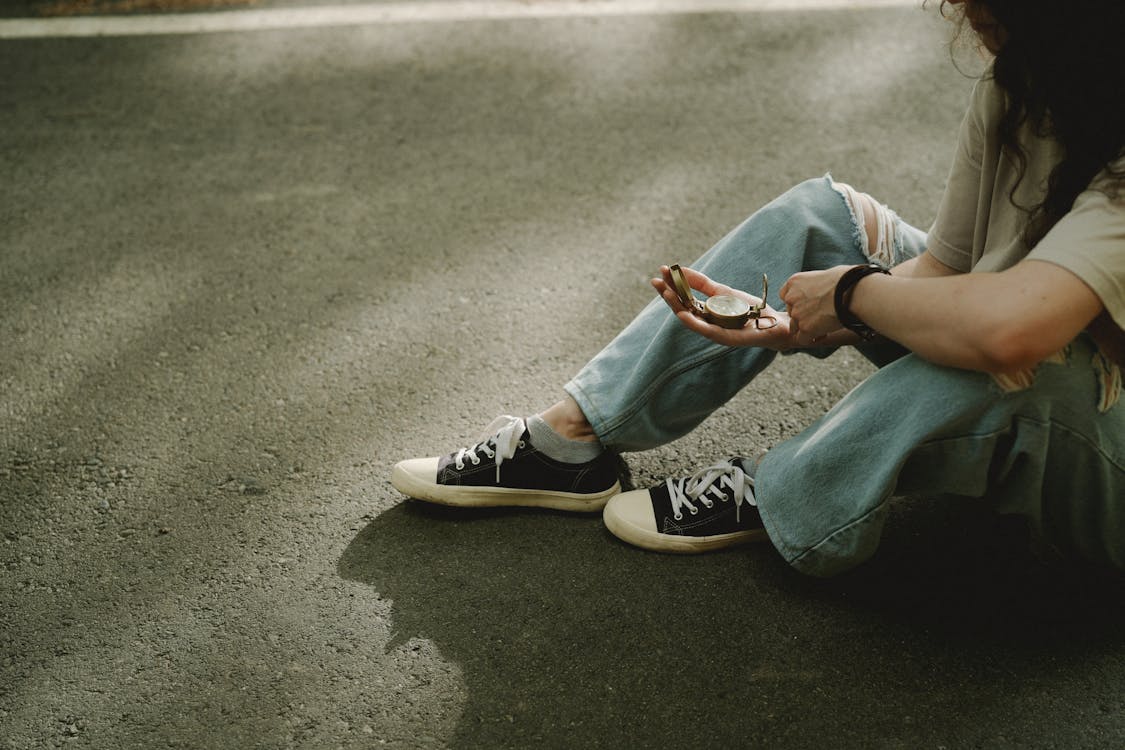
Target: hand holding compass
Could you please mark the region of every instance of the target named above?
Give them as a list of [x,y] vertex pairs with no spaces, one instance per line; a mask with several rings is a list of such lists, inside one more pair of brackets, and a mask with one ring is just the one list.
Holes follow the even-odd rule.
[[[660,277],[652,279],[652,284],[683,325],[696,333],[717,343],[727,346],[756,346],[782,351],[794,348],[796,344],[790,332],[788,315],[769,306],[764,299],[716,282],[700,272],[689,268],[680,268],[679,273],[688,289],[690,300],[686,305],[676,285],[670,266],[661,266]],[[713,321],[718,314],[734,319],[726,322],[742,327],[726,328]],[[733,298],[729,303],[724,299],[716,300],[717,296]],[[713,299],[710,313],[706,303]],[[704,299],[697,299],[696,294],[704,295]]]
[[[717,343],[727,346],[756,346],[782,351],[812,347],[829,348],[855,344],[860,339],[854,333],[842,328],[819,335],[810,335],[798,330],[796,323],[787,312],[775,310],[765,300],[768,280],[763,276],[763,295],[758,297],[716,282],[701,272],[688,268],[661,266],[661,277],[652,280],[653,285],[684,326]],[[706,295],[706,299],[697,299],[696,292]]]
[[768,290],[768,279],[764,273],[762,277],[763,291],[759,303],[751,304],[741,297],[730,294],[718,294],[701,301],[695,297],[680,266],[675,263],[669,267],[669,272],[675,292],[684,307],[711,323],[727,329],[742,329],[753,319],[756,330],[767,330],[779,324],[777,317],[765,313],[767,306],[765,300]]

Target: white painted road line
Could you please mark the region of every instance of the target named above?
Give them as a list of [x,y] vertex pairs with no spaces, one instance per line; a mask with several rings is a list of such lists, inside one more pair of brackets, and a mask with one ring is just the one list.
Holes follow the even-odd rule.
[[151,15],[105,16],[0,20],[0,39],[187,34],[410,23],[624,16],[806,10],[860,9],[921,6],[921,0],[479,0],[449,0],[451,1],[380,3]]

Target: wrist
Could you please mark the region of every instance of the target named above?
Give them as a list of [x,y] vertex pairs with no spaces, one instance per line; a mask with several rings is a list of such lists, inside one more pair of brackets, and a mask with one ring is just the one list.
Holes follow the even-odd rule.
[[856,334],[863,340],[870,340],[876,336],[877,332],[858,317],[851,309],[852,300],[859,284],[872,275],[879,274],[890,275],[890,271],[877,264],[871,263],[854,266],[847,270],[838,280],[835,288],[834,297],[835,312],[840,323],[843,327]]

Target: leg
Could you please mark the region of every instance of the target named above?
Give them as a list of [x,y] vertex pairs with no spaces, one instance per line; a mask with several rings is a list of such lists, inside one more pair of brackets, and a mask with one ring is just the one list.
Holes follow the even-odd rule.
[[[598,437],[605,445],[624,451],[649,449],[686,434],[748,383],[772,361],[775,352],[759,349],[734,349],[717,345],[683,328],[660,300],[655,300],[565,387],[582,411]],[[876,211],[864,198],[826,178],[803,182],[753,215],[698,260],[692,266],[733,287],[759,294],[763,272],[772,280],[769,303],[782,309],[776,290],[792,273],[842,264],[860,264],[874,258],[892,265],[921,252],[922,233],[901,223],[889,210]]]
[[889,365],[863,383],[813,426],[767,453],[754,477],[756,502],[769,537],[787,561],[803,572],[827,576],[857,565],[874,552],[882,530],[888,498],[895,493],[955,494],[983,498],[1000,512],[1021,514],[1048,543],[1066,553],[1125,569],[1125,406],[1098,412],[1099,386],[1093,346],[1084,336],[1072,344],[1065,364],[1041,364],[1031,388],[1006,394],[985,374],[935,366],[911,354]]
[[[773,359],[773,351],[722,348],[683,328],[660,301],[655,301],[566,387],[571,396],[535,418],[499,417],[478,444],[447,455],[399,462],[392,471],[392,484],[408,496],[456,506],[522,505],[581,511],[597,511],[619,490],[614,459],[602,444],[625,451],[655,446],[687,432],[736,392]],[[875,204],[826,178],[804,182],[750,218],[700,259],[696,267],[731,285],[754,291],[763,271],[779,281],[800,270],[864,261],[866,248],[874,243],[883,260],[902,261],[919,250],[921,233],[902,224],[888,209],[874,210]],[[882,230],[873,231],[869,215],[883,218]]]
[[598,438],[592,427],[577,403],[572,397],[567,397],[553,405],[539,415],[556,434],[570,441],[595,442]]

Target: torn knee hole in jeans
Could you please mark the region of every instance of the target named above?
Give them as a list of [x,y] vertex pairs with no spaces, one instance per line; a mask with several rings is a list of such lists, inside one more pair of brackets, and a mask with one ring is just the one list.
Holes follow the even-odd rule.
[[1069,346],[1048,357],[1037,365],[1010,372],[1000,373],[990,373],[993,380],[1004,393],[1012,393],[1028,389],[1034,384],[1038,367],[1046,363],[1066,365],[1070,357]]
[[[1100,350],[1095,350],[1091,362],[1094,371],[1098,379],[1098,397],[1097,408],[1099,413],[1105,413],[1118,403],[1123,389],[1123,382],[1121,368]],[[1068,365],[1072,353],[1069,346],[1043,360],[1039,365],[1008,373],[993,373],[992,378],[1003,392],[1010,393],[1021,391],[1029,388],[1034,384],[1038,367],[1044,364]]]
[[1099,383],[1099,397],[1098,410],[1102,413],[1107,411],[1117,403],[1121,395],[1123,385],[1121,370],[1119,366],[1099,350],[1093,355],[1093,366],[1098,375]]
[[895,261],[895,248],[897,241],[897,214],[887,206],[879,203],[871,196],[857,191],[846,183],[832,181],[831,185],[844,199],[851,211],[856,240],[865,256],[875,262],[887,267],[893,266]]

